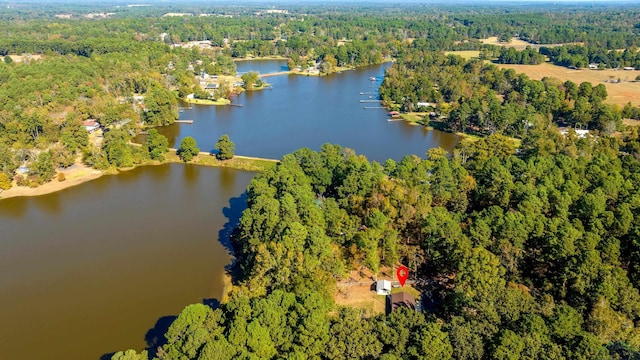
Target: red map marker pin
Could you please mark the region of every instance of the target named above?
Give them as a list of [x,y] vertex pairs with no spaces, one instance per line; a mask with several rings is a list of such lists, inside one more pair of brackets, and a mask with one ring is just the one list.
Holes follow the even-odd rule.
[[403,265],[399,267],[398,268],[396,272],[397,277],[402,287],[403,286],[404,286],[409,274],[409,271],[407,267]]

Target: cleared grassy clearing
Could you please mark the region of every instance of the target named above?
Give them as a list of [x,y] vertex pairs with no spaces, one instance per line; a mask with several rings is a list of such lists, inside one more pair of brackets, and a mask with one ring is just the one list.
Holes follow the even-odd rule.
[[468,60],[474,58],[478,58],[480,53],[479,51],[475,50],[461,50],[459,51],[445,51],[444,54],[447,55],[455,55],[463,57],[463,58]]
[[230,104],[231,102],[230,100],[222,98],[216,100],[198,99],[191,99],[187,98],[183,100],[187,103],[202,105],[210,105],[221,106]]

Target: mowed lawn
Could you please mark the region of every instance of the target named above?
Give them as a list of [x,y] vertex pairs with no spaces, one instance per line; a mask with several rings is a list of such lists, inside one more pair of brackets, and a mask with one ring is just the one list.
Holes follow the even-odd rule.
[[[557,78],[563,81],[570,80],[578,84],[586,81],[592,83],[593,87],[599,84],[604,84],[607,89],[608,95],[606,103],[617,104],[622,106],[629,102],[636,106],[640,105],[640,81],[636,82],[635,79],[640,74],[640,70],[618,70],[608,69],[604,70],[572,69],[554,65],[550,63],[544,63],[537,65],[526,65],[496,64],[502,68],[509,68],[514,70],[519,73],[525,73],[532,79],[539,80],[545,77],[552,77]],[[605,82],[611,79],[617,80],[620,79],[621,83],[615,83]]]

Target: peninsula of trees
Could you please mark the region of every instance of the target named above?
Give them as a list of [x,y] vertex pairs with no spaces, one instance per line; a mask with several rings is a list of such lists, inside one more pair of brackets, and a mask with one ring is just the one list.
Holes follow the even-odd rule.
[[[283,157],[277,166],[255,177],[247,190],[247,206],[234,239],[239,273],[229,301],[214,310],[204,305],[189,305],[168,329],[165,345],[152,349],[158,359],[248,359],[252,358],[385,359],[612,359],[638,357],[640,304],[638,255],[640,251],[640,146],[637,128],[625,134],[624,139],[562,137],[549,122],[535,126],[525,137],[517,155],[511,141],[499,134],[461,145],[450,159],[442,149],[430,149],[425,157],[407,156],[399,162],[372,163],[347,148],[326,144],[319,153],[305,148]],[[410,309],[376,317],[354,308],[339,308],[332,301],[336,283],[349,269],[365,267],[373,270],[400,262],[417,269],[421,292],[431,294],[431,309],[422,313]]]

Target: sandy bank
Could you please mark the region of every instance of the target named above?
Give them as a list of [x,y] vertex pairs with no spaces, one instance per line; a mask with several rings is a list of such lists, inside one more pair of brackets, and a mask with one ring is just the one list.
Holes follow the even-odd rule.
[[64,181],[59,181],[55,179],[49,182],[34,188],[14,185],[13,187],[0,193],[0,199],[4,199],[23,196],[36,196],[48,194],[81,184],[98,178],[105,174],[104,172],[91,168],[85,166],[80,164],[76,164],[70,170],[59,171],[65,174],[66,180]]

